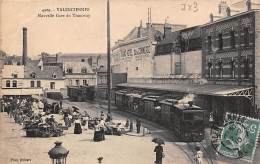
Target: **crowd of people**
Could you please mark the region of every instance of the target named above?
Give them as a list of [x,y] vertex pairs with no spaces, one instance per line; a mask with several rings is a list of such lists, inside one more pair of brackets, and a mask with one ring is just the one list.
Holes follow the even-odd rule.
[[[54,111],[59,109],[59,105],[58,107],[57,104],[58,103],[48,104],[47,100],[41,100],[28,96],[21,96],[15,97],[9,96],[11,97],[3,97],[1,100],[0,104],[1,108],[1,112],[6,112],[9,117],[14,119],[15,123],[17,123],[24,126],[24,130],[26,131],[26,135],[28,136],[37,137],[58,136],[62,135],[62,129],[60,125],[55,119],[53,113]],[[50,131],[54,132],[52,134],[46,131]]]
[[[105,135],[121,135],[127,128],[127,132],[134,132],[134,124],[132,119],[127,119],[124,126],[120,123],[114,123],[112,117],[110,113],[105,114],[103,110],[98,117],[91,117],[85,110],[82,114],[78,107],[72,106],[65,109],[62,108],[62,101],[49,104],[46,99],[41,100],[33,98],[28,96],[29,97],[5,97],[0,100],[0,111],[7,113],[9,117],[14,119],[16,123],[20,124],[27,128],[31,126],[37,125],[37,128],[42,125],[47,125],[53,128],[61,126],[61,123],[55,120],[54,114],[62,114],[65,127],[69,128],[70,127],[74,127],[74,134],[82,134],[83,130],[94,129],[94,135],[93,139],[95,142],[104,141],[105,139]],[[164,156],[163,152],[163,148],[160,143],[155,147],[154,151],[156,154],[156,164],[161,164]],[[138,117],[136,120],[136,133],[139,134],[141,130],[141,121]]]

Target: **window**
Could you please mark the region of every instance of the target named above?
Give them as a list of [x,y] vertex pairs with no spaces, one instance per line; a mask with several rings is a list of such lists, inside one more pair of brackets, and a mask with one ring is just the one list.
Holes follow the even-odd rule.
[[86,66],[85,68],[84,66],[81,70],[81,73],[86,74],[87,72]]
[[17,78],[19,76],[17,74],[13,74],[13,78]]
[[222,78],[223,76],[223,62],[221,58],[218,63],[219,69],[219,77]]
[[235,61],[232,57],[231,63],[230,61],[231,70],[230,74],[231,72],[231,77],[234,78],[235,78]]
[[79,80],[76,80],[76,85],[79,86]]
[[31,75],[31,77],[35,79],[36,77],[36,73],[33,72]]
[[52,76],[53,79],[56,79],[57,77],[55,73],[53,73]]
[[73,69],[70,67],[71,68],[67,68],[67,73],[69,74],[73,73]]
[[245,46],[249,46],[249,30],[246,26],[246,28],[244,28],[244,44]]
[[37,87],[41,87],[41,81],[37,81]]
[[230,33],[230,44],[231,48],[235,48],[236,43],[234,42],[236,42],[235,39],[235,33],[236,32],[232,31]]
[[55,82],[50,82],[50,89],[55,89]]
[[85,62],[85,59],[81,59],[81,62]]
[[140,68],[136,67],[136,71],[137,70]]
[[207,37],[208,45],[208,51],[212,51],[212,41],[211,36],[209,36]]
[[181,63],[180,62],[176,62],[175,65],[175,73],[176,75],[180,75],[181,73]]
[[211,78],[212,76],[212,63],[209,59],[208,66],[208,77]]
[[247,79],[249,78],[249,64],[250,62],[248,58],[247,59],[247,55],[246,58],[244,60],[244,78]]
[[31,88],[32,87],[36,86],[34,85],[34,81],[31,81],[30,84]]
[[16,88],[17,86],[17,82],[18,81],[14,80],[12,82],[12,87]]
[[10,80],[7,80],[6,83],[6,87],[10,87]]
[[88,85],[87,80],[83,80],[83,85]]
[[72,84],[72,80],[69,80],[69,86],[73,85]]
[[223,48],[223,39],[222,34],[221,32],[218,36],[218,42],[219,50],[222,50]]

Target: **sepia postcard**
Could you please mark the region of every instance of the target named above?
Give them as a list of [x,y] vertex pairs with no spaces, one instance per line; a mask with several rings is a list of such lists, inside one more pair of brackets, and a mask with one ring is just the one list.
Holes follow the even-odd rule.
[[174,164],[235,164],[260,163],[259,133],[260,129],[260,0],[0,0],[0,164]]

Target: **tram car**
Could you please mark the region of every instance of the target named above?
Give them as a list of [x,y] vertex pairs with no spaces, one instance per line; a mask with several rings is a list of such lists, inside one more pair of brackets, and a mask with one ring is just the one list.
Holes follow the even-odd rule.
[[177,99],[163,99],[165,100],[161,100],[159,103],[161,108],[161,120],[163,120],[162,122],[163,126],[167,127],[171,127],[172,123],[171,116],[171,111],[173,110],[174,106],[178,101]]
[[144,106],[142,98],[144,97],[144,94],[138,93],[131,93],[126,95],[128,102],[127,110],[130,112],[135,114],[139,116],[143,116],[144,112]]
[[185,104],[176,102],[176,103],[170,113],[171,124],[170,128],[179,136],[181,140],[188,142],[199,142],[203,140],[204,138],[204,133],[205,127],[204,123],[205,117],[205,110],[204,110],[199,107],[195,105],[193,105],[193,102],[189,101],[191,102]]
[[125,110],[125,106],[127,103],[126,98],[127,90],[119,90],[115,92],[115,103],[117,107],[121,110]]
[[68,86],[67,88],[68,93],[68,97],[73,101],[81,101],[94,100],[95,96],[95,87],[93,86]]
[[168,128],[174,131],[181,140],[187,142],[194,141],[202,141],[204,138],[204,131],[205,127],[204,123],[205,117],[205,110],[204,110],[198,106],[194,105],[193,102],[186,103],[182,103],[179,100],[184,96],[181,95],[157,94],[151,92],[143,93],[138,93],[124,90],[124,91],[120,90],[116,92],[115,103],[120,110],[124,109],[124,110],[135,114],[141,117],[146,118],[155,122],[159,123]]

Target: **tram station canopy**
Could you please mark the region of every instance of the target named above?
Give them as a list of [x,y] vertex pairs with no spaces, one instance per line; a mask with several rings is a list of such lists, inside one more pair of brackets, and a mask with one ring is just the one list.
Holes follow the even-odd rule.
[[196,94],[201,95],[223,96],[243,96],[248,98],[251,99],[253,98],[253,87],[249,86],[245,86],[225,85],[221,85],[201,84],[149,84],[125,83],[124,83],[116,85],[119,87],[133,88],[142,89],[148,89],[152,90],[165,91],[180,92]]

